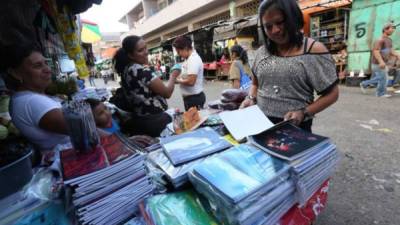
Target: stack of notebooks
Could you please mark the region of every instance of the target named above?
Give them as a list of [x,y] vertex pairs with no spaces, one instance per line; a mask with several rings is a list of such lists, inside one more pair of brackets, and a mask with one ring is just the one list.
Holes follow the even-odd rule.
[[108,99],[111,95],[110,91],[109,91],[105,88],[86,88],[82,90],[80,90],[75,94],[74,94],[72,98],[77,101],[82,101],[88,99],[88,98],[95,99],[102,101]]
[[154,186],[146,173],[144,162],[145,162],[145,157],[126,145],[115,135],[102,137],[100,146],[88,153],[80,153],[72,149],[66,150],[61,152],[61,161],[63,172],[64,184],[70,196],[72,204],[75,208],[75,213],[80,223],[85,224],[120,224],[133,216],[138,210],[138,205],[143,199],[152,194]]
[[289,175],[289,166],[282,161],[274,158],[262,151],[250,145],[238,145],[228,150],[213,156],[195,166],[189,177],[196,190],[205,196],[215,208],[213,208],[215,216],[223,223],[234,225],[238,224],[243,225],[275,224],[296,202],[295,195],[295,187]]
[[145,220],[147,225],[217,225],[217,222],[210,212],[207,202],[199,196],[192,190],[185,191],[153,196],[145,200],[144,204],[141,204],[140,210]]
[[211,155],[224,150],[232,146],[227,140],[211,128],[205,127],[194,131],[161,139],[161,143],[162,149],[149,153],[148,158],[154,165],[162,170],[175,188],[180,187],[189,181],[187,174],[191,171],[193,167],[201,162],[206,158]]
[[204,127],[191,132],[188,132],[183,134],[162,138],[160,141],[166,155],[174,166],[178,166],[194,160],[223,150],[230,147],[232,145],[227,141],[214,130],[209,127]]
[[175,188],[179,188],[186,184],[188,181],[188,173],[192,170],[194,166],[205,160],[208,157],[198,159],[182,165],[178,166],[174,166],[167,157],[162,149],[160,149],[149,153],[147,157],[150,162],[158,168],[162,170],[162,172],[168,180],[173,186]]
[[0,224],[14,224],[14,222],[21,218],[31,214],[36,210],[44,208],[48,203],[48,202],[37,197],[33,194],[27,193],[26,194],[24,190],[20,190],[22,191],[17,192],[2,199],[0,199]]
[[288,122],[285,122],[277,125],[270,129],[259,134],[250,137],[249,139],[251,143],[270,154],[282,159],[287,160],[293,170],[293,177],[296,184],[299,204],[303,205],[333,173],[339,159],[338,151],[336,150],[336,146],[330,142],[329,138],[313,134],[305,131]]

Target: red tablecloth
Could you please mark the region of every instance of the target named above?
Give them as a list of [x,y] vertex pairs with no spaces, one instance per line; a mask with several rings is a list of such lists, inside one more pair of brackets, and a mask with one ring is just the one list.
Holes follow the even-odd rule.
[[328,179],[321,187],[309,200],[302,208],[297,205],[291,208],[280,221],[280,225],[310,225],[322,211],[326,206],[327,201],[328,197],[329,181]]

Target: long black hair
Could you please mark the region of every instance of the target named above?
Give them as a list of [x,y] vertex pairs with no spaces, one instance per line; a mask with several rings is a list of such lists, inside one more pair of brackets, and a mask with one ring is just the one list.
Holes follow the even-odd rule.
[[232,55],[234,52],[239,58],[241,60],[243,64],[247,64],[248,62],[248,56],[246,51],[239,45],[235,45],[231,47],[231,51]]
[[27,57],[28,57],[34,52],[42,53],[37,44],[33,42],[24,42],[16,44],[8,45],[0,45],[0,71],[5,74],[4,78],[7,88],[14,91],[18,89],[21,84],[21,82],[15,78],[9,73],[9,69],[15,69],[19,67]]
[[136,47],[136,45],[141,39],[141,37],[133,35],[124,38],[122,42],[122,47],[118,49],[116,53],[113,58],[113,61],[114,67],[116,71],[119,75],[122,75],[125,69],[132,61],[128,56],[129,53],[134,51]]
[[[262,17],[268,9],[272,8],[279,10],[283,14],[284,20],[285,31],[288,36],[289,40],[289,44],[292,46],[301,47],[303,43],[304,35],[302,29],[304,26],[304,21],[303,14],[296,0],[264,0],[259,7],[259,18],[262,23]],[[265,46],[270,53],[275,55],[278,53],[276,43],[269,39],[267,35],[263,24],[262,24],[261,28],[263,32],[262,33],[264,38]]]

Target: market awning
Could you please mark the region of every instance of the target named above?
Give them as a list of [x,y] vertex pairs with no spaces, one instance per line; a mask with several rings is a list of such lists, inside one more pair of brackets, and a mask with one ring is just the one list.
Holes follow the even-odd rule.
[[244,28],[257,25],[258,21],[258,17],[256,16],[251,16],[243,18],[242,18],[230,21],[223,24],[219,27],[215,27],[214,32],[213,41],[217,41],[235,38],[240,30]]
[[101,53],[101,58],[106,59],[108,59],[113,58],[118,49],[118,48],[111,47],[111,48],[104,49]]
[[163,51],[163,47],[161,46],[157,46],[159,47],[155,47],[148,50],[149,52],[149,53],[153,54],[158,53]]
[[87,43],[94,43],[100,41],[102,37],[98,26],[97,24],[86,20],[81,20],[82,27],[81,38],[82,42]]
[[299,5],[302,11],[306,11],[308,10],[312,11],[325,10],[329,8],[336,8],[352,4],[352,0],[328,0],[322,1],[312,0],[310,1],[303,1],[299,3]]
[[252,26],[256,26],[258,23],[258,15],[254,15],[256,16],[247,17],[240,20],[236,22],[235,23],[236,29],[241,29]]

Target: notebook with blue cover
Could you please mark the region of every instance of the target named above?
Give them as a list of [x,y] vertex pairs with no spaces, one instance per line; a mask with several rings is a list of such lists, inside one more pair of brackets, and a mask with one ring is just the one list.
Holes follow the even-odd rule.
[[218,190],[231,201],[236,203],[239,202],[256,191],[266,186],[284,173],[288,171],[289,166],[279,159],[274,158],[262,151],[248,145],[239,145],[206,160],[194,168],[194,172]]
[[204,127],[191,132],[188,132],[183,134],[167,137],[160,140],[161,145],[165,153],[174,166],[178,166],[196,159],[201,158],[228,148],[232,146],[232,145],[216,132],[216,131],[209,127]]

